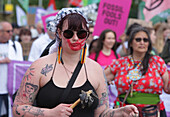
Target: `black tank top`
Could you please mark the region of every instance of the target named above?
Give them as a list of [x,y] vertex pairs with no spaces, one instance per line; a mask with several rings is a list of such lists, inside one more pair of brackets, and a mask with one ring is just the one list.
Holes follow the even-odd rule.
[[[36,98],[36,103],[37,107],[46,108],[53,108],[60,104],[62,102],[59,102],[59,101],[61,97],[63,92],[64,92],[65,88],[61,88],[55,85],[53,81],[53,74],[52,76],[49,82],[48,82],[41,88],[40,88]],[[72,88],[67,98],[66,99],[63,103],[69,104],[73,104],[78,98],[79,100],[79,95],[81,92],[81,90],[87,91],[89,90],[93,90],[93,91],[96,95],[96,92],[92,85],[91,84],[88,79],[87,74],[86,65],[85,67],[85,71],[87,79],[85,83],[81,86],[80,87]],[[81,104],[78,104],[73,110],[73,112],[71,116],[69,117],[94,117],[94,111],[96,108],[98,104],[98,98],[95,98],[94,96],[94,101],[92,106],[90,107],[86,107],[83,109],[81,108]]]

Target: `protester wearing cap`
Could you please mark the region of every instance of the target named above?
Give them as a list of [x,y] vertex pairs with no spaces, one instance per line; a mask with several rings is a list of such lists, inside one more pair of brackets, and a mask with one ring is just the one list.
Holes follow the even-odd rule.
[[[47,30],[47,32],[43,35],[36,39],[32,44],[30,52],[28,59],[28,61],[32,61],[32,62],[38,59],[42,53],[43,51],[50,42],[55,39],[55,33],[51,32],[52,31]],[[52,19],[53,21],[54,17],[52,18],[48,18],[46,21],[47,25],[46,28],[48,28],[48,24]],[[38,37],[38,33],[37,31],[37,35]]]
[[[118,109],[108,109],[108,101],[107,92],[103,71],[99,64],[88,58],[85,58],[86,50],[85,42],[89,34],[89,30],[87,25],[88,21],[78,9],[70,9],[68,8],[60,10],[53,22],[50,21],[49,30],[56,32],[57,41],[50,50],[50,54],[35,61],[26,72],[21,84],[20,88],[14,102],[13,111],[14,116],[30,116],[61,117],[97,117],[101,117],[122,116],[127,117],[132,116],[138,113],[137,108],[131,105]],[[80,95],[81,102],[77,106],[72,104],[79,98],[79,93],[83,93]],[[84,93],[87,91],[91,91],[93,95]],[[36,99],[36,107],[32,105]],[[73,74],[76,77],[72,77]]]

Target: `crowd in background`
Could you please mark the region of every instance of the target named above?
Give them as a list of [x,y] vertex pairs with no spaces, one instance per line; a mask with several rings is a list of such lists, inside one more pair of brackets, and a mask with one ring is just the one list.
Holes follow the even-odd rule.
[[[23,56],[24,60],[29,61],[35,61],[41,54],[45,46],[41,48],[41,50],[37,56],[36,59],[28,59],[30,55],[31,58],[30,51],[36,50],[35,49],[31,50],[31,46],[33,48],[37,39],[43,41],[48,38],[52,39],[53,40],[54,39],[54,35],[47,32],[47,33],[44,32],[44,28],[42,23],[39,22],[37,25],[33,26],[20,27],[13,23],[12,25],[13,27],[13,35],[12,40],[20,42],[22,46],[24,55]],[[170,21],[169,23],[167,19],[167,22],[159,23],[156,24],[151,27],[145,27],[149,32],[151,37],[153,48],[152,54],[162,56],[165,61],[168,65],[168,61],[164,59],[167,59],[168,54],[165,55],[167,55],[165,58],[164,56],[165,52],[164,54],[166,48],[164,48],[166,44],[169,40],[170,30]],[[130,34],[130,31],[126,31],[129,26],[125,29],[125,33],[120,36],[115,38],[121,40],[121,42],[117,42],[114,48],[114,49],[118,55],[119,53],[121,57],[124,56],[126,56],[128,53],[127,38]],[[86,42],[86,44],[88,48],[87,56],[89,56],[92,50],[93,52],[94,50],[94,46],[98,47],[95,44],[93,47],[94,42],[95,42],[98,40],[99,36],[97,36],[93,35],[94,27],[95,26],[91,24],[89,27],[90,32],[89,33],[89,37]],[[48,44],[51,40],[48,40],[47,42]],[[46,35],[45,37],[41,38],[41,36],[43,36]],[[137,26],[138,24],[139,23],[135,23]],[[139,24],[139,25],[143,25],[141,24]],[[26,43],[28,44],[23,44]],[[42,44],[37,44],[40,45]]]
[[[11,59],[12,60],[18,60],[15,58],[26,61],[32,61],[32,62],[38,59],[41,55],[43,51],[50,42],[55,39],[55,34],[47,30],[47,32],[44,32],[44,28],[48,28],[48,22],[51,20],[47,20],[49,21],[46,21],[47,25],[47,27],[43,27],[42,23],[39,22],[39,23],[34,26],[32,26],[20,27],[13,23],[11,24],[7,24],[9,23],[0,21],[0,43],[13,43],[11,48],[15,48],[11,52],[19,51],[20,56],[22,53],[22,58],[17,56],[13,57],[6,58],[4,62],[0,60],[0,64],[7,63],[9,63]],[[142,26],[142,24],[135,23],[129,26],[128,26],[124,32],[120,37],[117,37],[115,32],[111,29],[103,30],[103,32],[98,36],[93,35],[94,27],[94,25],[90,25],[89,28],[89,36],[86,42],[86,43],[88,50],[86,57],[87,56],[97,62],[105,69],[105,67],[111,64],[114,60],[125,56],[130,55],[128,47],[128,41],[130,35],[132,31],[132,29],[128,29],[133,25],[134,27],[137,26]],[[168,65],[170,65],[170,20],[168,19],[167,18],[167,22],[159,23],[156,24],[151,27],[144,27],[149,33],[151,41],[152,47],[151,54],[160,56],[165,62]],[[109,97],[110,103],[110,107],[111,109],[115,105],[111,103],[116,97],[115,93],[114,91],[114,95],[112,95],[112,86],[109,86],[109,95],[111,95],[115,97]],[[0,45],[0,50],[4,50],[5,46],[1,47]],[[121,42],[117,42],[117,38],[121,40]],[[6,37],[8,39],[7,40],[3,42],[3,41]],[[5,56],[0,52],[1,56]],[[3,81],[0,80],[0,85]],[[1,108],[1,101],[0,103],[0,110]],[[8,29],[10,25],[11,25],[10,29]],[[2,34],[5,37],[1,37]],[[0,91],[0,95],[3,94]],[[5,95],[8,92],[4,92]],[[3,71],[5,70],[1,70],[0,73]],[[113,80],[112,83],[114,84]],[[20,48],[20,50],[17,49]],[[9,37],[7,36],[10,35]],[[13,55],[12,53],[11,56]],[[0,88],[2,87],[1,85]]]

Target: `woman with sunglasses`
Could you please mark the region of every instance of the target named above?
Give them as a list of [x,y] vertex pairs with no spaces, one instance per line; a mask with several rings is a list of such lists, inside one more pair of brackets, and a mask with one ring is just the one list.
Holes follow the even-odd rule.
[[[136,107],[132,105],[123,107],[119,109],[108,109],[107,91],[102,68],[95,62],[88,58],[85,59],[85,51],[86,49],[85,42],[88,37],[88,33],[89,33],[87,25],[88,21],[79,9],[72,9],[66,8],[59,11],[54,21],[50,23],[49,30],[56,32],[57,41],[50,50],[50,54],[35,61],[26,72],[14,101],[13,110],[14,116],[30,116],[61,117],[95,117],[104,117],[122,116],[127,117],[132,116],[139,113]],[[73,104],[79,97],[79,93],[80,95],[81,103],[72,109]],[[26,88],[28,83],[33,86],[37,86],[37,90],[31,90],[30,88]],[[83,95],[83,91],[87,91],[92,90],[93,91],[92,95],[88,94]],[[30,96],[26,95],[26,89],[29,89],[32,91]],[[32,105],[36,99],[36,106]],[[73,74],[76,77],[72,77]],[[69,84],[72,84],[71,88]]]
[[158,117],[159,111],[161,117],[166,117],[165,109],[161,100],[159,96],[162,92],[163,88],[166,93],[170,94],[170,81],[168,84],[169,78],[166,65],[162,58],[158,56],[150,54],[151,50],[152,50],[151,41],[148,31],[144,28],[143,27],[139,27],[134,29],[131,33],[129,38],[128,45],[130,51],[130,55],[125,57],[120,58],[116,60],[109,66],[105,69],[105,73],[108,80],[108,82],[114,80],[117,88],[118,94],[118,96],[115,102],[116,106],[122,106],[126,105],[133,104],[138,107],[138,109],[140,113],[140,117],[148,116],[157,117]]

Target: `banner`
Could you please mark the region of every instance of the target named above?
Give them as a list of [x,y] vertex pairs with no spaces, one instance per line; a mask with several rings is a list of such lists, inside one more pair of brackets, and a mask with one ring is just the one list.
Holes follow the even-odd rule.
[[83,1],[81,0],[69,0],[69,4],[73,5],[74,6],[81,7],[83,5]]
[[27,16],[25,12],[17,5],[16,7],[16,11],[17,21],[18,26],[26,26],[27,24]]
[[47,8],[47,11],[50,11],[57,10],[55,0],[50,0]]
[[26,12],[28,11],[29,1],[30,0],[18,0],[18,1],[22,7]]
[[143,14],[145,21],[152,21],[153,23],[154,24],[158,22],[164,21],[166,20],[169,15],[170,17],[170,0],[144,0],[139,4],[144,4],[142,3],[143,1],[145,5],[144,6],[140,8],[141,14]]
[[42,16],[42,20],[44,28],[44,31],[47,32],[46,26],[46,22],[47,18],[53,17],[56,16],[56,15],[58,12],[54,13],[53,13],[46,15]]
[[102,31],[106,29],[111,29],[116,32],[117,38],[117,42],[121,40],[118,40],[118,37],[124,32],[126,25],[128,17],[131,4],[131,0],[101,0],[100,4],[99,4],[97,20],[96,21],[96,25],[95,25],[93,34],[99,36]]
[[82,0],[83,2],[83,6],[86,6],[91,4],[98,3],[101,1],[99,0]]
[[35,24],[36,24],[40,21],[42,20],[41,17],[46,14],[46,10],[42,8],[38,8],[36,9],[35,18]]
[[9,94],[12,100],[12,96],[20,86],[22,79],[26,71],[30,66],[32,62],[24,61],[11,61],[8,65],[8,82],[7,86],[8,88]]

